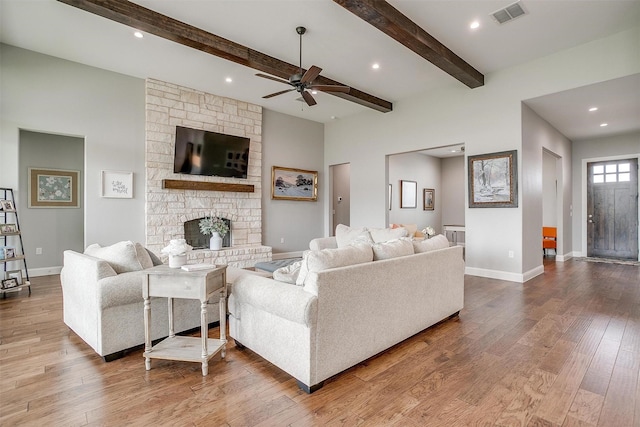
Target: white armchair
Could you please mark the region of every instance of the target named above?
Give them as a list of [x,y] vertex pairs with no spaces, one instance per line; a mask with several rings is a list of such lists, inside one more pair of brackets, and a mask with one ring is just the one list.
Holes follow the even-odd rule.
[[[143,345],[145,341],[142,292],[143,270],[161,264],[160,260],[138,243],[120,242],[109,247],[101,248],[96,245],[89,246],[84,254],[69,250],[64,252],[64,263],[61,275],[64,322],[83,340],[107,361],[122,357],[128,349]],[[180,332],[200,327],[200,310],[198,301],[177,299],[174,303],[174,313],[175,331]],[[166,298],[152,298],[152,324],[151,331],[153,340],[168,336],[168,306]],[[209,322],[219,322],[218,300],[213,300],[209,306],[208,315]]]

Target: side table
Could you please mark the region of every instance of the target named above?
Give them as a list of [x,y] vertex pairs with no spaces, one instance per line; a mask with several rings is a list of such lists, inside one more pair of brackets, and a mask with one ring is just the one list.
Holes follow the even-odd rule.
[[[221,357],[225,358],[226,330],[226,265],[204,270],[186,271],[181,269],[170,268],[166,265],[161,265],[145,270],[143,285],[145,336],[145,349],[144,353],[146,370],[151,370],[151,358],[196,362],[202,362],[202,376],[208,375],[208,360],[220,351]],[[176,336],[174,332],[173,298],[196,299],[200,301],[201,313],[201,338],[193,337]],[[166,297],[168,301],[169,337],[152,347],[151,338],[151,297]],[[208,339],[208,330],[207,307],[208,301],[216,292],[220,292],[220,339]]]

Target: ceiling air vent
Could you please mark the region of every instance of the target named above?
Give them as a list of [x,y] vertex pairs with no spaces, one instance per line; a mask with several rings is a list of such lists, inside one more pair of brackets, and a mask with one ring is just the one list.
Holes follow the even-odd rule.
[[491,15],[497,23],[502,24],[524,15],[527,14],[519,1],[504,8],[494,12]]

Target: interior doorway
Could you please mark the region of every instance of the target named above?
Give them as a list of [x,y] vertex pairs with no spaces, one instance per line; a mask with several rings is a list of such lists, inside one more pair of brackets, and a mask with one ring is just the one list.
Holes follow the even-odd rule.
[[556,229],[555,249],[548,249],[542,254],[556,258],[561,247],[559,228],[562,215],[559,187],[558,183],[561,176],[561,172],[562,164],[559,156],[543,148],[542,199],[542,226]]
[[330,236],[335,235],[335,229],[338,224],[350,225],[350,163],[334,165],[329,167],[330,177],[330,216]]
[[587,162],[587,256],[620,259],[638,260],[638,158]]

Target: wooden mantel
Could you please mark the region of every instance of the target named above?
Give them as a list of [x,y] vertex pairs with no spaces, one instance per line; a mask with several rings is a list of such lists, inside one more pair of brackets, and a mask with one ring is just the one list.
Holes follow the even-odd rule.
[[255,191],[254,185],[246,184],[221,183],[217,182],[188,181],[165,179],[162,182],[162,188],[167,189],[199,190],[204,191],[242,192],[250,193]]

